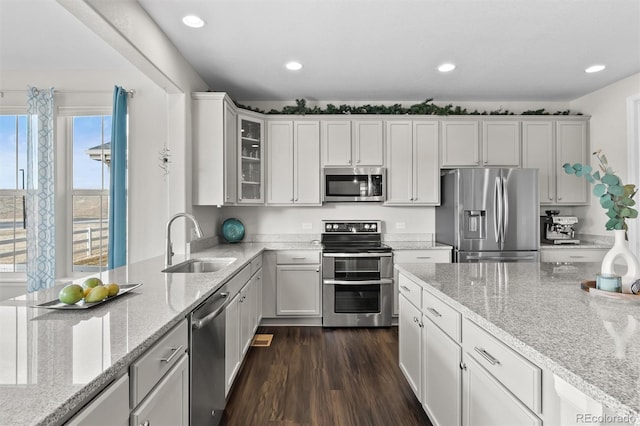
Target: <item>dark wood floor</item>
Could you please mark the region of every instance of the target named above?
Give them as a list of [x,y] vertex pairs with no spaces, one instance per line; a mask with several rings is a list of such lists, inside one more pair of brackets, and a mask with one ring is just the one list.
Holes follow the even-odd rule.
[[222,425],[372,425],[431,425],[398,367],[398,338],[397,327],[387,328],[372,328],[324,329],[320,327],[260,327],[258,333],[274,334],[271,347],[251,347],[243,368],[231,392]]

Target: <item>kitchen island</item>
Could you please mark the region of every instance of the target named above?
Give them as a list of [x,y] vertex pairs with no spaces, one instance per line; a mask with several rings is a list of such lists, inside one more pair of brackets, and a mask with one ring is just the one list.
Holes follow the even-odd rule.
[[85,310],[64,311],[34,308],[34,305],[57,299],[60,286],[0,302],[2,329],[0,340],[4,361],[0,367],[0,425],[4,426],[60,424],[77,411],[108,384],[126,372],[128,366],[177,324],[183,321],[193,310],[265,249],[318,250],[319,246],[313,243],[288,243],[271,243],[225,244],[194,253],[193,257],[213,257],[236,258],[233,263],[216,272],[196,274],[163,274],[165,257],[161,256],[98,274],[104,282],[129,283],[144,283],[140,287],[113,300]]
[[[470,322],[487,331],[505,345],[541,369],[543,382],[550,380],[552,390],[555,376],[604,407],[600,413],[584,411],[584,415],[608,415],[607,424],[612,419],[621,423],[640,421],[640,327],[636,326],[640,318],[640,303],[622,301],[591,295],[580,289],[580,280],[595,279],[600,263],[505,263],[499,264],[479,263],[475,264],[439,264],[429,265],[405,264],[395,265],[398,271],[462,315],[462,347],[465,348],[465,322]],[[547,399],[542,398],[542,404],[530,409],[547,423],[553,424],[545,415]],[[572,414],[572,422],[586,421],[586,417],[579,418]]]

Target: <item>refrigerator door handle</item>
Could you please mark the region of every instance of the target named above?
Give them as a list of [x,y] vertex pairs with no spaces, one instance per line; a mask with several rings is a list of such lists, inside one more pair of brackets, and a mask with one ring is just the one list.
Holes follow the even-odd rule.
[[494,226],[494,230],[495,240],[497,244],[499,241],[499,213],[500,209],[499,204],[499,198],[500,196],[498,186],[498,177],[496,180],[494,187],[494,204],[493,208],[494,212],[493,218]]
[[506,238],[507,229],[508,229],[509,205],[508,192],[507,179],[503,177],[502,180],[502,198],[503,202],[502,227],[502,235],[501,240],[504,242]]

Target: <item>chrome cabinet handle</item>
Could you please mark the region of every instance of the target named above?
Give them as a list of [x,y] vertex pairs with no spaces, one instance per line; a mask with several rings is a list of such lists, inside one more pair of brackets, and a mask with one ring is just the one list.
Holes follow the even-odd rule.
[[442,313],[441,315],[436,309],[429,307],[428,306],[427,311],[428,311],[434,315],[434,316],[438,317],[442,317]]
[[460,369],[462,370],[466,370],[467,368],[466,364],[462,361],[461,361],[459,365]]
[[413,322],[417,323],[420,328],[422,328],[424,325],[418,318],[414,316],[413,318]]
[[410,292],[411,290],[407,287],[403,285],[399,287],[405,291]]
[[146,421],[142,423],[141,422],[139,426],[149,426],[150,424],[148,420],[146,420]]
[[484,358],[492,365],[500,364],[499,360],[494,357],[490,354],[484,349],[482,348],[474,347],[474,350]]
[[416,256],[416,259],[430,259],[433,257],[429,256]]
[[171,355],[166,358],[164,358],[160,359],[161,362],[170,363],[171,363],[174,358],[181,353],[183,349],[183,345],[181,345],[175,348],[171,348],[172,353],[171,354]]

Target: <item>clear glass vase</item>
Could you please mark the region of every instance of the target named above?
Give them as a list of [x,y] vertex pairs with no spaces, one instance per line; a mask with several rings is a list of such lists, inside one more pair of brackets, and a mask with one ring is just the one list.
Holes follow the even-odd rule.
[[626,230],[614,230],[614,236],[615,238],[613,247],[607,253],[603,259],[601,269],[601,274],[615,274],[614,264],[625,265],[627,269],[621,280],[623,293],[631,293],[630,286],[636,279],[640,277],[640,265],[638,260],[629,248],[626,238]]

